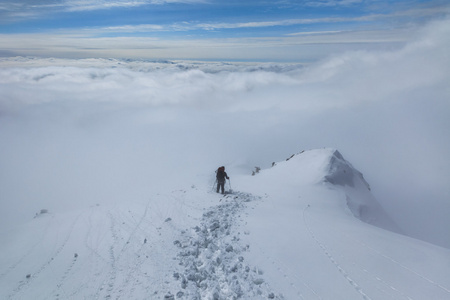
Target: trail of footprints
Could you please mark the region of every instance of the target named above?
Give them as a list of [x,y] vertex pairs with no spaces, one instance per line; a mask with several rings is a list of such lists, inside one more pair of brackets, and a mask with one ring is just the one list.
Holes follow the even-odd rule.
[[74,228],[81,214],[79,214],[75,219],[70,226],[67,234],[64,239],[51,257],[40,266],[36,271],[31,274],[27,275],[25,280],[20,281],[18,285],[13,289],[12,293],[7,296],[8,299],[16,299],[22,290],[30,286],[34,280],[40,276],[43,272],[49,268],[54,261],[56,259],[66,246],[70,238]]
[[179,291],[166,293],[165,299],[247,299],[251,297],[256,297],[260,299],[282,299],[281,295],[274,293],[264,279],[262,271],[247,264],[242,254],[248,250],[249,246],[241,243],[240,234],[235,227],[237,218],[241,217],[239,213],[245,208],[245,203],[256,199],[251,194],[237,193],[232,195],[227,195],[221,200],[222,204],[212,208],[203,214],[200,225],[183,232],[183,238],[173,242],[180,250],[177,257],[184,270],[183,272],[173,274],[175,280],[179,282],[180,287]]

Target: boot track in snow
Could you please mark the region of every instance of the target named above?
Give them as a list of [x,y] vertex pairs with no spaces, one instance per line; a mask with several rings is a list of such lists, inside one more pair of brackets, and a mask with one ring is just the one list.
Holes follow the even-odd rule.
[[180,249],[177,258],[184,271],[175,273],[174,278],[180,282],[180,291],[166,294],[165,299],[218,299],[282,299],[281,295],[276,295],[262,277],[262,272],[257,268],[247,265],[242,254],[249,250],[249,245],[242,245],[237,222],[241,211],[246,207],[246,203],[259,198],[250,194],[236,192],[224,196],[221,200],[222,204],[213,207],[203,214],[200,225],[182,232],[182,238],[173,242]]

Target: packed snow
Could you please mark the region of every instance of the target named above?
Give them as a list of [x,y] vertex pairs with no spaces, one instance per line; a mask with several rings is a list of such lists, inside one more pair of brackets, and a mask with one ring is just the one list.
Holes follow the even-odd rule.
[[335,148],[303,151],[254,174],[233,176],[234,165],[227,169],[230,179],[225,196],[214,192],[214,170],[202,170],[202,175],[191,177],[189,185],[180,184],[179,188],[151,195],[145,201],[128,199],[109,204],[99,203],[66,213],[55,213],[49,208],[42,208],[28,223],[4,233],[4,240],[0,246],[0,299],[334,299],[415,299],[450,299],[450,250],[404,236],[371,194],[369,186],[361,174]]

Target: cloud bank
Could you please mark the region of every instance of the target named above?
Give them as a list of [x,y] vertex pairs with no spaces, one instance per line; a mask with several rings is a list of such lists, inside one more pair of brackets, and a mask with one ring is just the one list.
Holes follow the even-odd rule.
[[105,59],[86,59],[78,60],[31,58],[0,58],[0,184],[2,212],[2,227],[25,219],[43,208],[55,210],[73,209],[80,206],[126,199],[144,199],[154,192],[181,184],[208,184],[216,165],[228,165],[231,173],[250,173],[254,166],[269,167],[271,163],[307,148],[335,147],[358,169],[363,172],[375,195],[393,217],[408,234],[449,247],[450,241],[445,231],[450,225],[448,220],[450,168],[448,130],[450,126],[450,59],[446,51],[450,48],[450,21],[443,20],[427,25],[416,40],[399,50],[347,52],[312,65],[282,64],[163,62]]

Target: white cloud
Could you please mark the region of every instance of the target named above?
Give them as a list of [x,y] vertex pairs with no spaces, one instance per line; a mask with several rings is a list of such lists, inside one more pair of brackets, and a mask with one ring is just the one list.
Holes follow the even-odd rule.
[[166,27],[161,25],[153,24],[144,24],[140,25],[131,25],[113,26],[105,27],[99,30],[106,32],[113,32],[117,33],[122,32],[146,32],[163,31],[167,31],[170,29]]
[[273,21],[261,21],[230,23],[205,23],[189,25],[191,24],[187,23],[186,26],[186,30],[199,29],[211,30],[222,29],[249,28],[271,27],[278,26],[290,26],[294,25],[317,24],[326,24],[335,23],[350,22],[373,21],[382,18],[386,18],[386,15],[366,15],[368,16],[348,17],[337,17],[315,18],[288,19]]
[[16,1],[6,1],[0,2],[0,15],[3,19],[0,22],[14,21],[33,18],[41,18],[52,14],[64,12],[78,12],[102,10],[106,10],[116,8],[131,8],[152,5],[161,5],[173,3],[184,3],[189,4],[208,3],[208,0],[113,0],[109,1],[103,0],[64,0],[62,1],[47,0],[36,3],[36,1],[20,1],[20,4]]
[[305,4],[308,6],[320,7],[337,6],[350,6],[356,4],[362,3],[364,1],[362,0],[317,0],[315,1],[310,1]]
[[58,59],[4,58],[0,60],[0,166],[0,184],[2,208],[15,201],[21,207],[33,206],[30,214],[43,207],[68,205],[74,201],[88,203],[121,197],[146,197],[150,190],[176,182],[188,182],[191,177],[210,173],[218,164],[241,165],[247,172],[257,165],[265,167],[305,148],[336,147],[365,175],[375,193],[404,226],[413,228],[412,224],[422,224],[434,241],[445,239],[439,229],[448,227],[448,217],[436,212],[438,227],[429,223],[429,213],[422,213],[424,207],[437,207],[448,198],[450,177],[448,129],[450,125],[450,97],[449,20],[431,23],[420,34],[419,38],[401,49],[390,51],[355,51],[333,56],[326,60],[306,66],[289,64],[249,64],[127,61],[112,59],[96,59],[76,60]]
[[300,32],[287,34],[287,36],[307,35],[314,35],[331,34],[340,33],[344,31],[311,31],[309,32]]
[[148,5],[161,5],[169,3],[188,3],[192,4],[197,3],[206,3],[202,0],[120,0],[108,1],[86,0],[82,0],[72,1],[65,1],[65,10],[70,11],[81,11],[102,10],[114,8],[126,8],[143,6]]

